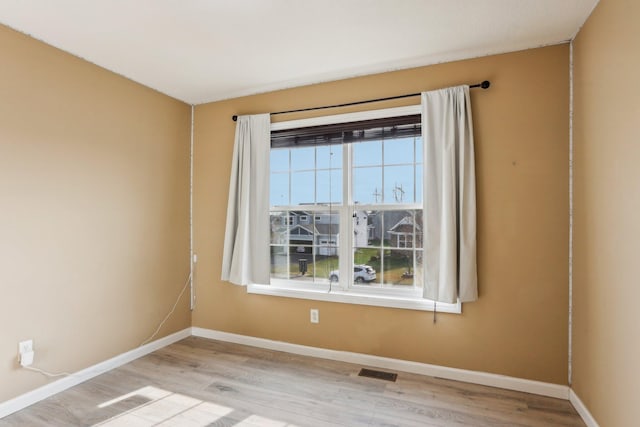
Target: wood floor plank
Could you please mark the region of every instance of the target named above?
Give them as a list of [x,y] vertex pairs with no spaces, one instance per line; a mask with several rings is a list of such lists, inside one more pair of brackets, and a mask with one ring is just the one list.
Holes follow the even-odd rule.
[[401,427],[476,427],[489,426],[530,427],[555,426],[582,427],[586,426],[568,401],[407,373],[399,372],[396,383],[357,376],[361,366],[194,337],[190,337],[83,383],[0,420],[0,427],[33,426],[160,426],[315,427],[354,426]]

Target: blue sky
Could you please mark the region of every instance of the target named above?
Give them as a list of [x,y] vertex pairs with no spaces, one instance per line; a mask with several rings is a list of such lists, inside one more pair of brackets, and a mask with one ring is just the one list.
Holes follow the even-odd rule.
[[[358,203],[412,203],[421,201],[422,183],[422,142],[420,137],[388,140],[353,143],[353,200]],[[342,199],[342,146],[338,145],[313,147],[271,149],[271,187],[270,200],[272,206],[293,205],[309,203],[340,203]],[[414,159],[419,161],[414,166]]]

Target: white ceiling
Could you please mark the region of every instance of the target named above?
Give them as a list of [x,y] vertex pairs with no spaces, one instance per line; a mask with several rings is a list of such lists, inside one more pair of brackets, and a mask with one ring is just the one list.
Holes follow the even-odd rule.
[[572,39],[599,0],[148,0],[0,0],[0,22],[52,45],[187,103],[196,104],[324,81],[555,44]]

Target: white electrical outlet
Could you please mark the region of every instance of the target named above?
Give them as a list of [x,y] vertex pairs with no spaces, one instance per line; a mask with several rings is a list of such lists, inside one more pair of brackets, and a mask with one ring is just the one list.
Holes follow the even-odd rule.
[[313,323],[319,323],[319,310],[317,309],[311,309],[310,312],[310,322]]
[[26,341],[19,342],[18,346],[19,350],[19,354],[22,354],[33,351],[33,340],[24,340]]
[[23,366],[29,366],[33,363],[34,355],[33,344],[33,340],[27,340],[19,342],[18,346],[20,358],[20,364]]

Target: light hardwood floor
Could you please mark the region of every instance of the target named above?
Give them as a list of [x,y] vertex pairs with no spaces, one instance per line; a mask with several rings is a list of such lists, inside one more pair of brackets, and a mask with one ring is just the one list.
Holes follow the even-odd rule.
[[328,426],[585,426],[569,402],[523,393],[400,372],[396,382],[359,377],[360,366],[198,338],[190,337],[102,375],[0,420],[0,427],[27,426],[173,426],[236,426],[241,427]]

